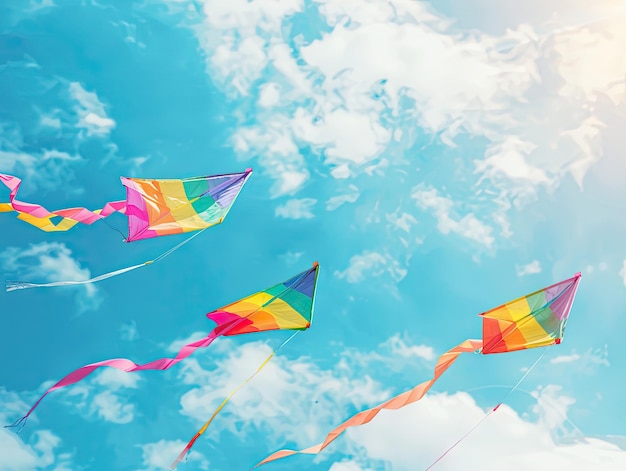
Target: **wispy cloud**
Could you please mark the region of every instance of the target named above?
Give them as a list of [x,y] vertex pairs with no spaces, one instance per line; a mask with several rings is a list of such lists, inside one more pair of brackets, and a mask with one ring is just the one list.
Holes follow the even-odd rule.
[[351,375],[353,371],[373,371],[398,372],[408,368],[413,372],[419,366],[430,366],[436,355],[433,347],[422,344],[413,344],[408,340],[406,335],[395,334],[370,351],[366,352],[353,348],[346,348],[341,351],[341,360],[337,367],[344,369],[347,375]]
[[423,210],[427,210],[432,211],[437,221],[437,228],[443,234],[454,233],[483,245],[490,248],[495,240],[492,234],[493,229],[479,220],[473,213],[469,213],[461,217],[455,216],[454,211],[455,204],[453,200],[447,197],[439,195],[439,192],[435,189],[427,189],[421,185],[413,189],[411,196],[416,202],[417,206]]
[[[52,466],[59,470],[66,466],[71,470],[71,455],[57,452],[62,440],[49,430],[37,430],[28,438],[24,434],[20,435],[14,433],[5,428],[0,428],[0,454],[1,458],[0,469],[8,471],[25,471],[35,469],[47,469]],[[20,400],[17,394],[0,387],[0,402],[3,406],[0,412],[0,423],[8,423],[30,406]]]
[[358,199],[360,195],[359,191],[357,187],[352,185],[347,189],[351,192],[343,194],[330,197],[326,202],[326,211],[333,211],[343,205],[347,203],[355,203]]
[[283,205],[276,207],[275,212],[275,216],[289,219],[310,219],[315,217],[312,211],[318,200],[311,198],[303,198],[301,199],[290,199]]
[[334,275],[340,279],[344,279],[349,283],[358,283],[362,281],[367,277],[378,277],[385,273],[389,274],[395,281],[401,281],[406,275],[406,269],[401,266],[399,262],[391,257],[390,255],[366,250],[359,254],[352,256],[348,267],[342,271],[335,271]]
[[542,269],[540,262],[537,260],[533,260],[533,261],[525,265],[520,266],[516,266],[516,272],[519,277],[533,274],[537,274],[541,273]]
[[608,359],[608,344],[601,348],[590,348],[582,354],[574,352],[568,355],[559,355],[550,360],[550,364],[562,365],[566,366],[574,371],[590,374],[595,373],[599,366],[609,367],[610,363]]
[[127,341],[133,341],[139,338],[139,335],[136,322],[134,320],[124,324],[120,328],[120,339]]
[[[13,276],[23,280],[32,281],[46,281],[51,282],[89,279],[91,275],[89,270],[81,267],[80,263],[72,257],[72,251],[63,244],[55,242],[44,242],[37,244],[31,244],[26,250],[15,247],[9,247],[0,253],[0,266]],[[69,288],[79,293],[77,299],[80,312],[97,309],[101,302],[97,288],[91,284]]]
[[624,286],[626,286],[626,260],[624,260],[622,267],[619,273],[619,275],[622,279]]
[[84,160],[79,155],[53,149],[42,148],[25,150],[22,133],[18,125],[0,124],[0,172],[19,175],[25,182],[20,191],[20,195],[32,193],[38,189],[55,189],[73,179],[73,169],[78,165],[84,164]]
[[[139,445],[142,450],[142,464],[143,468],[139,471],[159,471],[163,469],[167,469],[177,455],[187,445],[181,440],[167,440],[163,439],[156,442]],[[192,450],[189,454],[187,459],[189,463],[193,463],[198,469],[205,470],[209,469],[209,463],[197,450]]]
[[79,82],[69,82],[69,93],[71,97],[75,102],[74,108],[78,116],[79,120],[77,124],[78,127],[86,130],[88,136],[107,136],[116,125],[115,121],[107,116],[105,106],[100,100],[95,92],[87,91]]
[[560,355],[551,359],[550,362],[552,364],[561,364],[574,362],[580,360],[580,355],[576,353],[573,353],[569,355]]

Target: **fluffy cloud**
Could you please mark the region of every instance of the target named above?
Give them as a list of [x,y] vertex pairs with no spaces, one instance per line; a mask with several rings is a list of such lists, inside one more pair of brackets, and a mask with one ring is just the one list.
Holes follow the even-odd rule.
[[[562,431],[568,408],[575,402],[572,398],[561,395],[559,387],[549,386],[533,393],[537,402],[533,409],[536,419],[532,420],[523,417],[506,405],[502,406],[436,465],[436,470],[458,470],[470,463],[475,467],[487,470],[509,469],[514,471],[531,469],[544,470],[563,468],[581,471],[598,468],[616,471],[626,466],[626,453],[607,441],[589,438],[573,443],[559,443],[558,436]],[[420,401],[399,411],[383,412],[369,425],[351,430],[348,434],[351,440],[364,449],[368,458],[387,462],[395,470],[401,471],[427,467],[458,439],[484,419],[487,412],[477,405],[474,399],[466,393],[444,394],[428,394]]]
[[437,229],[444,234],[455,233],[463,237],[479,243],[489,248],[495,240],[492,234],[492,228],[479,220],[473,213],[469,213],[461,217],[455,216],[454,211],[455,202],[449,198],[440,195],[436,189],[426,189],[420,186],[413,189],[411,196],[415,200],[418,207],[423,210],[432,212],[436,218],[437,224]]
[[275,210],[275,216],[290,219],[310,219],[315,217],[312,211],[312,209],[318,201],[312,198],[303,198],[301,199],[289,199],[284,205],[278,206]]
[[[36,430],[26,443],[23,436],[18,435],[6,428],[0,428],[0,471],[29,471],[35,469],[50,469],[54,466],[56,470],[70,464],[71,455],[57,452],[61,442],[59,437],[48,430]],[[0,387],[0,401],[3,406],[0,412],[0,423],[8,423],[29,408],[27,404],[20,400],[16,394]]]
[[[73,258],[71,250],[61,243],[53,242],[43,242],[38,244],[32,244],[26,249],[20,249],[16,247],[9,247],[0,253],[0,265],[6,271],[24,280],[33,281],[42,281],[51,282],[81,280],[90,279],[90,270],[81,267],[79,262]],[[87,284],[82,286],[69,288],[78,291],[77,301],[81,312],[97,309],[101,301],[96,287],[92,284]]]
[[[305,8],[302,0],[283,0],[271,3],[260,0],[224,2],[204,0],[201,12],[189,7],[185,15],[206,54],[207,73],[226,94],[242,101],[239,125],[232,134],[235,150],[245,158],[256,158],[275,182],[270,196],[295,195],[311,176],[311,170],[332,177],[338,190],[326,203],[330,211],[347,202],[356,202],[356,193],[347,189],[360,176],[399,170],[407,174],[407,181],[424,180],[423,197],[431,197],[425,208],[435,213],[438,228],[491,248],[498,242],[491,221],[501,227],[503,238],[513,235],[509,215],[571,176],[581,187],[588,171],[603,156],[603,136],[608,123],[597,104],[607,96],[616,107],[623,102],[624,52],[623,11],[609,1],[587,6],[591,17],[603,20],[580,25],[580,17],[554,4],[554,16],[525,15],[529,23],[521,23],[498,3],[485,0],[479,5],[507,21],[495,33],[466,28],[437,11],[430,3],[405,0],[320,0]],[[397,220],[404,228],[414,223],[414,208],[401,204],[391,209],[404,217]],[[453,215],[459,200],[472,202],[465,215]],[[445,177],[448,196],[442,196],[438,177]],[[407,252],[414,250],[414,235],[403,242]],[[177,2],[171,6],[181,12],[187,2]],[[455,159],[444,161],[440,147]],[[302,25],[322,25],[312,30]],[[380,202],[389,211],[390,201]],[[399,185],[399,191],[411,191]]]
[[85,130],[88,136],[107,136],[115,126],[115,121],[108,117],[104,105],[100,100],[95,92],[88,92],[79,82],[71,82],[69,85],[69,93],[71,97],[75,102],[74,109],[79,119],[77,126]]
[[[347,377],[342,367],[332,370],[323,370],[308,358],[289,360],[282,356],[276,356],[258,375],[232,398],[228,409],[220,413],[229,420],[217,420],[206,433],[213,434],[225,429],[239,436],[243,436],[253,428],[261,428],[273,439],[283,440],[286,435],[301,446],[319,438],[323,432],[341,419],[348,407],[362,408],[366,404],[383,400],[389,394],[367,375],[359,377]],[[224,355],[213,368],[208,369],[192,358],[183,365],[179,376],[183,383],[194,386],[181,397],[181,413],[198,421],[209,416],[227,395],[240,383],[251,374],[272,351],[268,345],[260,342],[247,343],[236,349],[232,340],[225,340],[219,345]]]
[[119,424],[125,424],[129,423],[133,420],[135,411],[135,405],[126,403],[116,394],[110,391],[105,391],[95,395],[91,400],[90,411],[95,414],[100,418],[108,422]]
[[525,265],[520,266],[516,266],[516,272],[518,276],[522,276],[541,273],[542,269],[540,262],[537,260],[533,260],[533,261]]
[[111,368],[105,368],[76,385],[66,389],[61,390],[61,397],[64,403],[73,410],[79,411],[83,417],[100,419],[106,422],[117,424],[128,424],[133,421],[137,407],[129,398],[131,390],[137,389],[141,379],[140,375],[124,372]]

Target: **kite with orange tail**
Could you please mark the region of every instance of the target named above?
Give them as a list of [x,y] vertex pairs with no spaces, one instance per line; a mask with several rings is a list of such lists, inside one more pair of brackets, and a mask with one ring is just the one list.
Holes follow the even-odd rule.
[[86,280],[60,281],[48,283],[7,282],[6,287],[7,291],[29,288],[63,286],[93,283],[155,263],[168,256],[203,231],[223,222],[251,173],[251,168],[243,172],[237,173],[177,179],[143,179],[122,177],[121,181],[126,188],[126,199],[105,204],[102,209],[92,211],[82,207],[49,211],[42,206],[17,200],[17,193],[22,182],[18,177],[0,173],[0,180],[10,191],[8,203],[0,203],[0,212],[18,212],[17,218],[46,232],[68,231],[79,223],[90,225],[118,212],[126,215],[128,220],[128,236],[123,240],[130,242],[157,237],[199,231],[195,234],[153,260],[105,274]]
[[148,370],[166,370],[188,357],[197,349],[207,347],[218,337],[276,330],[290,330],[301,331],[310,327],[312,319],[314,300],[319,267],[316,261],[311,268],[294,276],[288,280],[239,300],[207,314],[208,318],[218,324],[206,337],[183,346],[174,358],[162,358],[140,366],[128,359],[112,359],[86,365],[70,373],[48,389],[36,402],[26,414],[9,427],[23,426],[28,418],[46,395],[53,391],[77,383],[101,367],[111,367],[126,372],[132,372]]
[[[286,449],[278,451],[258,463],[255,467],[296,454],[318,454],[328,446],[349,428],[366,424],[373,420],[379,412],[385,409],[399,409],[420,400],[428,391],[442,374],[451,366],[461,353],[478,351],[483,354],[504,353],[519,350],[560,344],[563,337],[564,330],[575,296],[581,275],[579,272],[573,277],[512,301],[481,314],[483,321],[483,340],[467,340],[440,356],[435,367],[433,378],[375,407],[358,413],[330,432],[322,443],[299,451]],[[492,410],[497,410],[500,404]]]

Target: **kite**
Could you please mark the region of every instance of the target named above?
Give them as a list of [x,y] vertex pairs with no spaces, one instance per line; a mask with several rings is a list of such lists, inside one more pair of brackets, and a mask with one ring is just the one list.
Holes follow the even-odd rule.
[[[0,181],[10,190],[9,203],[0,203],[0,212],[16,211],[19,219],[47,232],[67,231],[79,223],[90,225],[97,221],[102,220],[116,212],[126,214],[128,222],[128,236],[123,240],[130,242],[157,237],[203,230],[221,223],[225,218],[251,173],[253,169],[238,173],[178,179],[143,179],[122,177],[121,180],[126,189],[126,199],[105,204],[102,209],[92,211],[81,207],[50,211],[39,205],[20,201],[16,198],[21,182],[20,178],[0,173]],[[19,282],[7,282],[7,292],[19,289],[92,283],[136,269],[161,260],[190,240],[195,235],[153,260],[83,281],[58,282],[38,284]]]
[[[286,449],[277,451],[257,464],[255,468],[264,464],[296,454],[318,454],[340,436],[348,428],[363,425],[373,420],[380,411],[385,409],[396,410],[420,400],[428,391],[442,374],[453,364],[461,353],[474,352],[485,354],[505,353],[518,350],[561,344],[565,327],[575,296],[581,275],[578,273],[573,277],[504,304],[480,315],[483,321],[483,340],[467,340],[441,355],[435,365],[433,378],[375,407],[358,413],[330,432],[322,443],[299,451]],[[494,411],[502,404],[498,404],[493,410]]]
[[128,359],[113,359],[101,361],[84,366],[67,375],[45,391],[25,415],[9,426],[16,427],[24,424],[30,415],[45,397],[51,392],[79,382],[96,370],[102,367],[111,367],[126,372],[132,372],[148,370],[166,370],[188,357],[197,349],[208,347],[217,337],[276,330],[304,330],[310,327],[312,319],[314,298],[319,266],[316,261],[312,268],[296,275],[286,281],[251,295],[207,314],[208,318],[218,324],[207,336],[183,346],[174,358],[162,358],[145,364],[139,365]]

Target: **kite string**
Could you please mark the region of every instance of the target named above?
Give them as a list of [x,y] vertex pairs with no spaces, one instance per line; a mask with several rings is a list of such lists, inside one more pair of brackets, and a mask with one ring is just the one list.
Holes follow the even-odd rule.
[[213,226],[208,226],[196,232],[192,235],[166,251],[154,259],[135,265],[103,274],[86,280],[72,281],[63,281],[44,283],[34,283],[6,280],[5,284],[7,292],[23,289],[45,287],[70,286],[88,284],[97,282],[152,264],[156,263],[164,259],[201,234],[206,230]]
[[498,410],[498,409],[521,384],[524,380],[537,365],[545,355],[548,349],[544,349],[542,353],[528,370],[524,374],[521,378],[510,390],[506,395],[503,400],[494,407],[484,416],[470,429],[439,456],[431,465],[427,467],[425,471],[429,471],[449,453],[476,429],[492,414]]
[[229,393],[226,397],[213,413],[210,418],[201,428],[188,443],[183,450],[169,467],[170,470],[174,470],[188,454],[196,441],[208,428],[218,414],[230,400],[241,388],[249,383],[271,360],[278,352],[281,349],[291,341],[301,331],[297,331],[284,341],[275,349],[271,353],[260,365],[253,373]]

